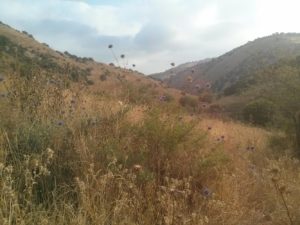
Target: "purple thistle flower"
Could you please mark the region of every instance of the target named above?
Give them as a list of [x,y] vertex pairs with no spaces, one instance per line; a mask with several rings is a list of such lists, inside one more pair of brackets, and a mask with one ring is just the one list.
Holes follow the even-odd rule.
[[164,95],[163,95],[159,97],[159,100],[162,101],[166,101],[166,98],[168,98]]
[[202,189],[202,195],[207,198],[211,196],[212,194],[212,192],[209,188],[205,187]]
[[200,84],[196,84],[195,87],[195,88],[200,89],[201,87],[201,85]]
[[208,82],[205,86],[207,87],[205,88],[209,88],[207,89],[211,88],[211,84],[209,83]]
[[245,149],[248,151],[255,151],[255,147],[253,146],[249,147],[249,146]]
[[60,120],[61,121],[57,121],[57,125],[59,126],[63,126],[64,125],[64,121]]

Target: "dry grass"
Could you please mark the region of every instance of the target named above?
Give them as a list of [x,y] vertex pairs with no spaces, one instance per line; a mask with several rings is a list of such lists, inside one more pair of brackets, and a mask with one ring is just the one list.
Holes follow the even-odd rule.
[[[171,110],[163,103],[154,103],[155,107],[139,106],[119,101],[118,96],[100,97],[93,92],[75,86],[71,89],[61,90],[51,86],[44,90],[42,76],[35,81],[34,93],[22,78],[12,78],[5,84],[15,95],[1,101],[1,135],[0,143],[1,149],[1,208],[0,219],[2,224],[158,224],[264,224],[290,224],[287,211],[295,225],[299,221],[298,202],[300,181],[299,172],[299,161],[286,155],[276,159],[271,156],[268,142],[271,132],[237,123],[185,115],[178,111]],[[28,104],[38,96],[40,101],[35,105]],[[279,168],[274,176],[273,168]],[[59,119],[63,124],[56,124]]]
[[[47,74],[42,73],[35,76],[21,77],[17,75],[9,76],[0,85],[0,90],[11,93],[7,96],[0,98],[0,223],[5,225],[22,224],[33,224],[122,225],[146,224],[177,225],[181,224],[192,225],[292,225],[300,224],[299,202],[300,190],[300,163],[287,152],[275,156],[269,146],[269,139],[276,133],[234,122],[211,119],[203,115],[189,115],[179,105],[180,92],[170,89],[165,89],[156,82],[115,68],[109,68],[110,75],[106,81],[99,80],[99,73],[108,68],[94,64],[91,78],[96,84],[87,87],[81,82],[67,86],[47,83]],[[169,94],[173,97],[171,101],[160,101],[159,96]],[[122,82],[117,78],[120,72],[122,76]],[[57,79],[58,84],[65,81]]]

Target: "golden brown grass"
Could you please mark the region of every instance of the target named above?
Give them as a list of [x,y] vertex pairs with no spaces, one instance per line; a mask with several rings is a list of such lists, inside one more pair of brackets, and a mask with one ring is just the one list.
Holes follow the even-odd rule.
[[[269,146],[269,138],[276,133],[234,122],[210,119],[203,115],[188,115],[178,104],[179,95],[170,93],[175,98],[169,102],[160,102],[158,97],[168,91],[146,79],[132,84],[133,76],[125,73],[127,81],[118,83],[113,70],[110,78],[106,82],[98,81],[93,86],[87,87],[80,83],[69,86],[47,85],[47,75],[42,73],[26,77],[15,75],[6,77],[6,81],[1,84],[1,90],[9,91],[10,95],[0,100],[0,224],[69,224],[88,225],[151,224],[173,225],[178,224],[201,225],[250,225],[254,224],[267,225],[300,224],[299,202],[300,190],[300,163],[287,152],[275,156]],[[143,88],[149,85],[155,90]]]

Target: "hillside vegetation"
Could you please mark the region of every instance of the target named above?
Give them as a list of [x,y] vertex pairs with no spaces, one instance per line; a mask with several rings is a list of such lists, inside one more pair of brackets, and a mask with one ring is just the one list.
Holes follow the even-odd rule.
[[234,84],[241,79],[248,76],[277,62],[288,57],[295,57],[300,55],[300,35],[296,33],[277,33],[270,36],[259,38],[235,49],[219,57],[210,60],[204,63],[201,61],[195,65],[184,70],[179,71],[164,82],[168,83],[171,86],[193,93],[197,93],[199,90],[196,85],[205,86],[205,83],[210,83],[215,91],[222,93],[224,89]]
[[[38,43],[26,34],[18,32],[4,25],[0,25],[1,74],[0,85],[0,223],[5,225],[20,224],[37,224],[118,225],[151,224],[172,225],[179,224],[202,225],[208,224],[245,225],[259,224],[264,225],[300,224],[299,204],[300,200],[300,161],[294,157],[289,141],[285,146],[281,140],[287,140],[284,133],[255,127],[223,119],[216,119],[217,115],[206,110],[196,97],[167,87],[132,71],[98,63],[91,60],[57,53],[46,46]],[[43,54],[47,54],[47,66],[40,62]]]

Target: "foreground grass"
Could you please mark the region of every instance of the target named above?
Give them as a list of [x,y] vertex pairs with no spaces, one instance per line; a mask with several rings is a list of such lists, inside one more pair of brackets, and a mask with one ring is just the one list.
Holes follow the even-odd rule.
[[175,110],[171,104],[137,106],[133,93],[125,104],[114,97],[100,100],[94,95],[75,87],[64,87],[62,79],[50,84],[46,75],[28,77],[10,76],[0,88],[9,93],[0,99],[0,224],[101,224],[105,225],[112,224],[170,224],[213,225],[258,224],[267,225],[300,224],[299,206],[300,198],[300,163],[287,152],[275,155],[268,142],[276,134],[236,123],[192,117]]

